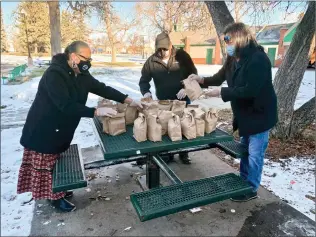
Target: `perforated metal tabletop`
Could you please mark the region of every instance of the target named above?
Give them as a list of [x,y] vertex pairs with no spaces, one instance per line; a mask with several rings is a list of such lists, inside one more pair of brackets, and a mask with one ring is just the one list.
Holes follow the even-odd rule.
[[183,140],[181,141],[172,142],[167,135],[163,136],[162,141],[160,142],[155,142],[147,141],[138,143],[133,137],[133,126],[127,126],[127,132],[123,134],[117,136],[113,136],[103,133],[102,129],[102,125],[99,120],[95,117],[93,120],[93,124],[95,129],[96,134],[102,147],[104,154],[104,159],[109,160],[125,157],[129,157],[143,154],[154,153],[158,153],[164,151],[168,151],[177,149],[182,148],[187,148],[195,146],[218,143],[221,142],[230,141],[234,140],[232,136],[218,129],[210,134],[207,134],[203,137],[199,137],[195,139],[189,140],[183,137]]

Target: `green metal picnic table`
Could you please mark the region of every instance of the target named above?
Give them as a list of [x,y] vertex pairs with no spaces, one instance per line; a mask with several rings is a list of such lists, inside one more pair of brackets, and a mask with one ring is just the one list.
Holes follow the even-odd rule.
[[[97,118],[93,118],[93,124],[94,130],[102,148],[104,156],[104,160],[85,164],[85,169],[107,166],[142,159],[146,159],[146,183],[149,190],[131,195],[131,201],[141,221],[144,221],[199,206],[227,199],[234,196],[243,194],[251,191],[251,187],[236,174],[230,173],[204,179],[182,182],[180,179],[160,157],[161,155],[195,151],[213,148],[218,144],[229,143],[233,141],[234,137],[221,130],[217,129],[210,134],[190,140],[183,138],[183,140],[174,142],[170,140],[168,136],[163,136],[162,141],[158,142],[145,141],[139,143],[133,137],[133,130],[132,126],[127,126],[126,133],[117,136],[113,136],[103,133],[102,124]],[[164,172],[174,185],[164,187],[160,186],[160,169]]]
[[[128,162],[140,160],[146,161],[146,191],[131,194],[131,201],[141,221],[145,221],[151,219],[167,215],[192,208],[224,200],[234,196],[244,194],[251,191],[250,185],[243,180],[237,175],[233,173],[229,173],[203,179],[183,182],[181,180],[161,158],[162,155],[181,154],[179,153],[198,151],[213,148],[218,148],[235,157],[242,157],[247,151],[243,145],[233,140],[232,136],[221,130],[217,129],[210,134],[190,140],[183,138],[183,141],[172,142],[168,136],[163,136],[162,142],[155,142],[147,141],[139,143],[133,138],[132,126],[127,126],[127,132],[117,136],[111,136],[103,133],[102,125],[98,119],[94,118],[92,123],[103,152],[103,159],[84,164],[81,155],[80,149],[78,145],[74,144],[66,151],[61,156],[56,163],[53,172],[53,192],[59,192],[71,189],[86,187],[87,183],[84,173],[84,169],[90,169],[103,167]],[[160,170],[172,181],[172,185],[162,187],[160,183]]]

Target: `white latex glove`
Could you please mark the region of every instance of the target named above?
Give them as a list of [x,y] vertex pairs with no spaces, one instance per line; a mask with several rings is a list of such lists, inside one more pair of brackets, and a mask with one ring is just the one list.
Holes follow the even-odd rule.
[[117,114],[117,111],[111,108],[103,107],[99,107],[101,108],[97,108],[96,111],[96,115],[99,116],[104,116],[111,117]]
[[221,93],[221,87],[219,87],[213,86],[215,87],[211,87],[209,91],[205,92],[205,95],[212,97],[220,97]]
[[149,92],[148,92],[144,94],[143,98],[152,98],[152,94]]
[[199,84],[203,84],[204,82],[204,81],[203,77],[199,76],[195,74],[191,74],[188,78],[190,80],[196,80]]
[[130,104],[131,107],[136,107],[143,108],[143,107],[140,101],[136,100],[133,100]]
[[185,98],[187,94],[186,95],[185,89],[181,89],[176,95],[179,100],[181,100]]

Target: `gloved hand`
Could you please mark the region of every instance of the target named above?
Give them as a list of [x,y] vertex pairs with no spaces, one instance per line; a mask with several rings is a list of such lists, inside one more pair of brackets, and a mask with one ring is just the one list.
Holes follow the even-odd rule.
[[101,108],[97,108],[96,111],[96,115],[99,116],[104,116],[111,117],[117,114],[117,111],[111,108],[103,107],[99,107]]
[[152,94],[149,92],[148,92],[144,94],[143,98],[152,98]]
[[221,93],[221,87],[217,86],[213,86],[215,87],[211,87],[211,89],[209,91],[205,92],[205,96],[206,95],[210,97],[220,97]]
[[181,89],[176,95],[179,100],[180,100],[184,99],[187,95],[185,91],[185,89]]
[[204,82],[204,78],[195,74],[191,74],[188,78],[190,80],[196,80],[199,84],[203,84]]
[[143,106],[140,101],[136,100],[132,100],[132,102],[130,104],[131,107],[134,107],[143,108]]

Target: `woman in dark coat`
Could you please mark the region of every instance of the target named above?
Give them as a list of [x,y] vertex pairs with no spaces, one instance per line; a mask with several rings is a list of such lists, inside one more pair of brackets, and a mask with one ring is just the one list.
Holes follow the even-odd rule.
[[140,102],[132,99],[113,88],[105,85],[94,78],[88,71],[91,66],[91,51],[89,47],[85,42],[79,41],[75,41],[68,46],[63,54],[58,54],[53,57],[51,66],[45,72],[40,80],[37,93],[34,101],[30,109],[24,126],[20,143],[24,148],[24,152],[19,174],[17,189],[17,193],[32,192],[33,200],[46,199],[51,200],[53,205],[57,208],[63,211],[71,211],[75,210],[75,206],[64,198],[71,196],[73,192],[66,192],[52,193],[52,172],[54,165],[60,154],[68,149],[73,138],[76,129],[82,117],[93,118],[95,115],[100,116],[109,116],[117,114],[115,110],[108,108],[90,108],[85,105],[88,97],[89,92],[111,100],[123,103],[127,103],[136,107],[142,107]]
[[[208,95],[212,97],[221,97],[225,103],[230,101],[233,112],[233,131],[238,130],[241,137],[241,142],[247,146],[249,155],[241,158],[240,169],[240,173],[241,177],[248,181],[253,188],[253,192],[249,194],[236,197],[231,200],[237,201],[247,201],[257,197],[257,191],[261,181],[261,176],[264,163],[265,152],[268,145],[269,135],[269,131],[277,122],[277,100],[272,81],[271,64],[269,59],[261,46],[259,46],[247,27],[242,23],[234,23],[226,28],[224,32],[224,39],[226,43],[226,49],[228,56],[227,60],[222,68],[213,76],[204,78],[197,75],[190,75],[190,79],[198,81],[203,87],[216,86],[209,91]],[[229,87],[219,87],[225,80]]]

